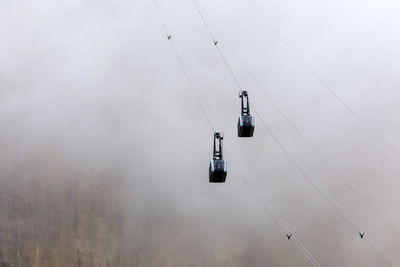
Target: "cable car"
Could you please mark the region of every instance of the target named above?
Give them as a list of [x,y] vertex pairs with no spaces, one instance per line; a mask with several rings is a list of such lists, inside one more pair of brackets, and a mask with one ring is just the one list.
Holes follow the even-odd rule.
[[241,91],[239,92],[239,96],[241,99],[241,115],[239,116],[238,123],[238,136],[241,137],[252,137],[254,132],[255,123],[254,122],[254,117],[250,115],[250,109],[247,91]]
[[[222,146],[223,134],[219,132],[214,132],[214,137],[213,158],[210,162],[209,171],[209,182],[212,183],[224,183],[226,179],[227,171],[227,167],[226,160],[223,160]],[[218,146],[217,148],[217,144],[218,142]]]

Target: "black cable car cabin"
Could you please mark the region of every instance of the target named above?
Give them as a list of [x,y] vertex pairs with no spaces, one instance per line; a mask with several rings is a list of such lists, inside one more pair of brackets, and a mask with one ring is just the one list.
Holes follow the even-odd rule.
[[[223,136],[220,132],[216,132],[215,131],[214,136],[213,158],[210,162],[209,171],[209,182],[212,183],[224,183],[226,179],[227,171],[227,167],[226,160],[223,160],[222,145]],[[218,150],[217,147],[217,142],[218,144]]]
[[[240,91],[239,96],[241,99],[241,115],[239,116],[238,123],[238,136],[241,137],[252,137],[254,132],[254,129],[255,125],[253,116],[250,115],[250,109],[247,91]],[[245,103],[245,99],[246,97],[246,101]]]

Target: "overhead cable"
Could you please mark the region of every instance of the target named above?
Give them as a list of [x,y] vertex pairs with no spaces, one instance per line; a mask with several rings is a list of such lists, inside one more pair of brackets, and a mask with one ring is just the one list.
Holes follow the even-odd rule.
[[289,125],[304,141],[311,149],[337,178],[339,178],[344,185],[358,198],[360,202],[370,210],[389,228],[396,234],[397,238],[400,238],[400,233],[379,211],[374,208],[358,193],[354,187],[349,184],[343,176],[317,148],[306,137],[295,125],[280,107],[265,87],[261,85],[245,64],[226,39],[215,23],[212,18],[208,16],[209,21],[223,42],[224,45],[229,49],[231,53],[235,58],[251,79],[260,90],[275,108],[282,117],[287,121]]
[[[253,109],[256,114],[267,131],[273,138],[276,143],[290,160],[293,165],[299,172],[316,190],[322,198],[324,198],[331,207],[347,224],[357,232],[357,234],[361,233],[360,227],[356,223],[356,222],[341,209],[339,207],[336,203],[333,198],[330,197],[318,186],[315,183],[306,173],[299,165],[295,159],[291,155],[288,151],[282,144],[277,137],[261,117],[253,104]],[[203,22],[214,44],[219,41],[215,39],[215,38],[201,10],[199,5],[196,0],[192,0],[195,6],[197,11]],[[219,47],[215,44],[224,62],[232,77],[236,82],[240,90],[242,89],[239,82],[237,78],[225,57]],[[371,248],[381,255],[390,255],[384,258],[392,262],[393,257],[382,248],[380,248],[381,251],[385,251],[385,254],[379,252],[376,246],[371,245],[372,241],[368,243]]]
[[[214,131],[214,128],[194,88],[185,69],[184,65],[174,45],[172,40],[171,35],[166,26],[166,22],[164,21],[162,12],[158,4],[157,0],[152,0],[154,5],[157,10],[162,21],[163,21],[164,29],[176,57],[187,81],[189,86],[193,92],[201,109],[203,114],[205,117],[211,129]],[[248,186],[250,190],[256,197],[260,204],[271,216],[274,220],[287,235],[293,235],[293,233],[291,233],[286,225],[276,212],[271,207],[266,205],[256,193],[253,188],[243,174],[241,173],[241,177],[245,182]],[[298,238],[294,236],[291,239],[297,248],[310,262],[313,266],[317,267],[321,266],[312,256],[310,252],[302,245]]]
[[299,60],[305,67],[330,93],[335,99],[339,102],[358,120],[385,146],[400,158],[400,151],[396,149],[394,145],[389,142],[384,138],[357,112],[342,99],[322,78],[311,66],[295,49],[289,42],[285,36],[280,32],[261,9],[255,2],[254,0],[248,0],[255,8],[269,26],[277,35],[286,46]]

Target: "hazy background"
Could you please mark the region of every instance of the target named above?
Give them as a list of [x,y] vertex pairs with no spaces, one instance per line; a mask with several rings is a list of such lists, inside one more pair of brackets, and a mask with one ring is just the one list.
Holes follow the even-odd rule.
[[[385,266],[385,262],[329,205],[294,167],[257,118],[254,139],[237,139],[236,127],[239,107],[238,90],[224,65],[191,1],[163,0],[159,2],[192,82],[215,127],[225,133],[224,146],[229,150],[227,183],[223,184],[208,184],[208,166],[212,151],[212,133],[176,61],[151,0],[90,1],[86,0],[52,1],[0,0],[0,266],[309,266],[309,262],[302,256],[260,204],[239,175],[239,167],[264,201],[272,206],[309,251],[324,266]],[[287,47],[247,0],[200,0],[201,4],[254,75],[299,130],[374,209],[400,231],[399,192],[400,158],[386,147],[334,98]],[[387,141],[400,151],[399,103],[400,35],[400,4],[396,1],[284,0],[257,2],[273,24],[331,88]],[[400,238],[369,209],[331,172],[258,89],[220,39],[220,46],[260,115],[309,177],[332,197],[345,212],[371,237],[400,262]]]

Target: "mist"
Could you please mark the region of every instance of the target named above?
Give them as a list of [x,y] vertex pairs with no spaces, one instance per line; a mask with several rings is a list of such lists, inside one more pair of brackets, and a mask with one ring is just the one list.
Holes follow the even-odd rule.
[[[242,177],[246,178],[262,201],[274,209],[292,232],[322,266],[384,266],[389,264],[329,204],[291,162],[257,116],[254,138],[238,139],[236,125],[240,113],[239,90],[215,47],[194,6],[192,1],[160,0],[159,4],[190,80],[213,126],[224,133],[228,176],[225,184],[209,184],[208,165],[212,155],[213,134],[165,36],[159,15],[151,1],[19,1],[3,0],[0,7],[0,266],[310,266],[310,262],[300,252],[259,202]],[[231,47],[296,128],[338,172],[343,178],[368,204],[370,209],[339,179],[290,125],[242,68],[222,39],[219,46],[244,89],[248,91],[253,115],[258,114],[305,174],[324,192],[377,244],[400,262],[400,237],[371,208],[378,212],[396,231],[400,231],[399,194],[400,157],[392,150],[400,151],[399,100],[400,28],[398,1],[316,1],[255,1],[276,29],[269,26],[248,0],[222,1],[200,0],[203,10],[216,24]],[[362,117],[375,133],[363,124],[357,116]],[[332,91],[346,104],[340,103]]]

